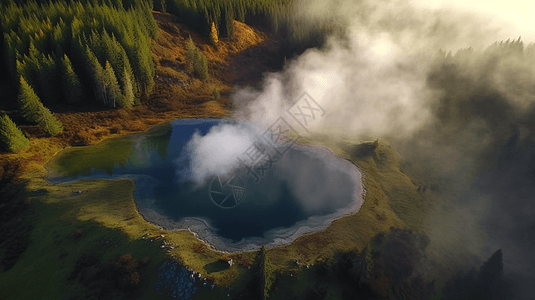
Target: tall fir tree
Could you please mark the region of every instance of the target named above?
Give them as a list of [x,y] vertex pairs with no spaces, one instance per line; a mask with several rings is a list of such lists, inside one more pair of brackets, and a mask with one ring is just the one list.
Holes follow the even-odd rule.
[[87,61],[87,64],[89,71],[91,77],[93,82],[93,89],[95,97],[97,101],[101,101],[105,106],[111,106],[108,100],[106,93],[106,78],[104,70],[96,57],[88,46],[86,48],[86,53],[85,57]]
[[114,70],[109,61],[106,61],[104,70],[105,74],[106,82],[106,93],[110,103],[111,103],[112,107],[122,106],[123,102],[121,91]]
[[252,268],[251,286],[253,293],[260,298],[264,300],[268,298],[271,287],[273,285],[274,277],[271,263],[267,254],[267,251],[263,245],[255,257],[255,262]]
[[195,72],[199,77],[200,79],[204,81],[208,81],[209,80],[208,67],[207,57],[205,56],[199,48],[197,48],[196,51],[196,57],[194,62],[194,66]]
[[39,111],[39,107],[40,101],[38,97],[35,93],[32,87],[26,81],[23,76],[20,76],[20,82],[18,100],[22,115],[28,122],[38,123],[40,110]]
[[219,40],[218,37],[218,32],[214,22],[212,22],[211,26],[210,35],[210,39],[211,43],[215,46],[217,45]]
[[41,104],[40,108],[41,112],[41,117],[39,121],[39,126],[45,130],[49,135],[54,136],[55,136],[63,131],[63,126],[61,122],[45,107]]
[[121,84],[123,92],[123,96],[122,98],[123,102],[119,105],[125,107],[130,107],[134,106],[135,100],[134,89],[133,84],[132,75],[128,72],[126,68],[125,67],[122,78],[123,82]]
[[18,98],[22,114],[26,120],[37,123],[42,128],[50,135],[54,136],[61,132],[63,129],[61,122],[55,118],[53,114],[46,108],[42,104],[30,85],[27,84],[22,76],[20,79],[20,89]]
[[65,53],[62,59],[62,72],[61,76],[62,88],[64,98],[67,103],[75,103],[80,101],[82,97],[82,90],[80,81],[77,75],[74,71],[70,60]]
[[188,66],[187,67],[188,71],[193,72],[194,70],[194,65],[196,58],[196,53],[197,49],[190,35],[186,48],[186,57]]
[[25,137],[23,133],[9,117],[3,112],[0,116],[0,140],[2,143],[5,150],[9,152],[17,152],[22,149],[30,145],[30,141]]
[[53,50],[57,55],[61,57],[65,52],[65,51],[69,49],[69,45],[67,43],[68,41],[65,33],[67,28],[62,18],[60,17],[59,21],[54,28],[51,39],[51,42]]
[[41,60],[41,65],[38,71],[39,87],[40,94],[45,103],[53,103],[58,101],[60,94],[58,87],[59,83],[59,71],[55,59],[50,56],[46,57],[43,54]]
[[[20,60],[16,60],[17,78],[23,77],[27,79],[26,80],[32,76],[30,67],[28,63],[23,58]],[[27,83],[31,84],[31,81]]]

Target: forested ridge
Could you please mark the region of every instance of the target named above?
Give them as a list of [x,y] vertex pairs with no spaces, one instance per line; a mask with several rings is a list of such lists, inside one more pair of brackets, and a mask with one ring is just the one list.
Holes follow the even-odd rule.
[[[232,40],[235,34],[235,20],[266,30],[285,40],[280,57],[290,56],[322,43],[327,32],[333,32],[328,17],[323,22],[311,24],[306,20],[294,17],[298,5],[302,1],[280,0],[231,1],[224,0],[105,0],[51,1],[31,0],[0,0],[0,33],[2,37],[0,51],[0,86],[3,91],[0,108],[13,112],[2,117],[4,132],[4,150],[17,151],[27,144],[25,135],[17,129],[13,122],[20,124],[23,118],[11,120],[14,111],[18,111],[28,124],[38,124],[48,135],[55,136],[63,131],[62,123],[51,111],[79,109],[83,107],[106,108],[131,107],[141,104],[140,98],[149,99],[154,83],[156,65],[151,50],[151,40],[157,40],[159,29],[153,15],[153,10],[170,13],[176,16],[178,21],[211,41],[214,47],[220,37]],[[194,54],[188,56],[188,64],[195,67],[189,73],[208,81],[208,61],[199,49]]]

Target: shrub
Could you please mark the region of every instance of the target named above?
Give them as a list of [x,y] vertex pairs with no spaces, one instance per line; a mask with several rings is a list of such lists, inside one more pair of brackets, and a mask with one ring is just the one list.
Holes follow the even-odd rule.
[[206,252],[207,251],[207,247],[206,245],[197,243],[192,246],[192,250],[196,253],[201,254]]
[[213,88],[212,95],[212,96],[216,101],[219,100],[220,96],[220,93],[218,89],[217,88]]
[[0,140],[7,151],[12,152],[16,152],[30,145],[30,141],[26,138],[22,132],[10,118],[6,114],[2,114],[0,117]]

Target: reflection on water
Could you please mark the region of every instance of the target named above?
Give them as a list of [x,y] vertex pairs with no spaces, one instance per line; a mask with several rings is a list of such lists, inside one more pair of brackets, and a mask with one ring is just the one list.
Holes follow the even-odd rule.
[[[55,156],[46,166],[49,171],[49,181],[62,182],[88,178],[102,178],[127,177],[135,180],[136,188],[135,196],[139,209],[149,209],[175,221],[190,218],[202,219],[218,235],[229,240],[238,241],[251,237],[262,237],[268,232],[287,229],[312,217],[332,215],[355,205],[360,183],[354,175],[354,167],[340,158],[297,146],[289,149],[257,184],[254,178],[244,173],[237,173],[239,178],[234,178],[232,182],[222,175],[221,184],[212,184],[217,177],[213,176],[202,184],[198,184],[184,177],[184,171],[191,167],[183,149],[196,131],[205,136],[212,127],[220,123],[218,119],[197,120],[180,120],[155,127],[146,132],[107,140],[97,145],[79,148],[68,149]],[[240,205],[229,205],[232,201]]]

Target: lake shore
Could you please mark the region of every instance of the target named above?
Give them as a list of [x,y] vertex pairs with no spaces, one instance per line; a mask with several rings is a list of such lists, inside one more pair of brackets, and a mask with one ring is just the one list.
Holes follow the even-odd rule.
[[[188,218],[178,221],[170,219],[151,209],[149,203],[139,202],[136,198],[136,205],[138,209],[138,213],[148,222],[164,230],[188,230],[199,239],[206,243],[212,248],[221,252],[231,253],[253,251],[260,249],[263,246],[270,248],[287,245],[295,241],[298,237],[320,231],[325,229],[331,225],[333,221],[358,212],[363,204],[366,192],[363,182],[361,169],[346,159],[338,156],[331,150],[327,147],[322,145],[310,145],[297,143],[292,146],[321,152],[328,155],[333,155],[351,165],[351,168],[358,183],[355,193],[355,197],[351,207],[347,207],[328,215],[311,217],[306,220],[300,221],[290,228],[280,229],[281,228],[271,230],[265,233],[264,237],[245,238],[240,241],[236,242],[226,239],[217,235],[203,219]],[[150,184],[147,182],[143,183],[139,182],[138,184]]]

